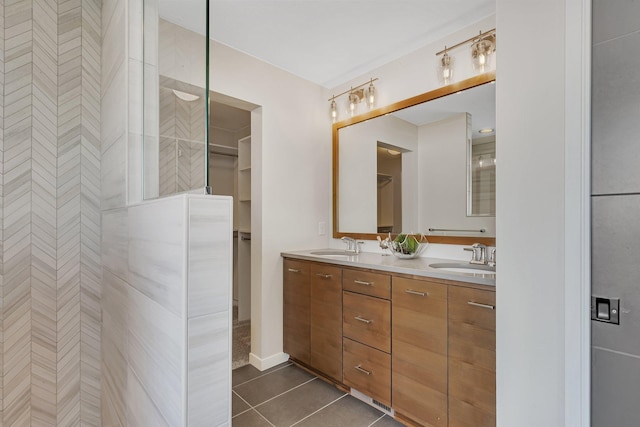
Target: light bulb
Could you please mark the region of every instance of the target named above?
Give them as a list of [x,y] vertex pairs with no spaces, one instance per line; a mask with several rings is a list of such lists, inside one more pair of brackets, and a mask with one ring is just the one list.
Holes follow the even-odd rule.
[[330,112],[332,120],[335,124],[335,122],[337,119],[338,112],[337,109],[337,105],[335,101],[335,98],[332,98],[330,109]]
[[367,89],[366,94],[368,107],[371,109],[374,107],[375,103],[375,88],[372,82],[372,81]]
[[492,40],[484,38],[473,43],[472,48],[472,57],[474,70],[481,73],[485,72],[486,67],[489,65],[490,57],[494,49],[494,44]]
[[349,107],[350,115],[354,117],[355,113],[357,105],[358,98],[357,97],[352,91],[349,95]]
[[451,83],[453,72],[453,63],[452,59],[447,52],[445,46],[445,51],[440,61],[439,66],[439,79],[442,84],[447,85]]

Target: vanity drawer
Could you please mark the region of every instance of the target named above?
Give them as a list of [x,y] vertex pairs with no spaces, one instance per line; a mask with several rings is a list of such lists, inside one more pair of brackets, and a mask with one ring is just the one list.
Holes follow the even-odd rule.
[[343,346],[343,378],[345,385],[352,387],[388,406],[391,406],[391,356],[388,354],[344,337]]
[[381,298],[390,299],[391,280],[391,276],[389,275],[366,271],[345,269],[343,271],[343,290],[351,291]]
[[345,291],[343,294],[343,335],[354,340],[383,351],[387,353],[391,353],[391,342],[390,335],[391,324],[390,320],[391,316],[391,301]]

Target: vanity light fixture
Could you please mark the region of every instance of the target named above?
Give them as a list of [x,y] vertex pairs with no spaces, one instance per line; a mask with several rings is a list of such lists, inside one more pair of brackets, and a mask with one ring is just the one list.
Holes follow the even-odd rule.
[[483,128],[485,129],[480,129],[478,132],[481,134],[488,134],[493,132],[495,130],[492,128]]
[[[348,94],[348,108],[349,114],[353,117],[356,113],[358,104],[365,100],[370,110],[374,107],[376,99],[376,90],[373,83],[379,78],[371,78],[369,82],[363,83],[337,95],[334,95],[327,100],[330,101],[330,116],[334,124],[338,119],[338,109],[336,99],[343,95]],[[364,88],[365,84],[369,87]]]
[[491,55],[496,51],[496,30],[495,28],[485,32],[480,31],[478,35],[456,44],[436,53],[436,57],[442,55],[438,63],[438,77],[441,83],[445,85],[452,83],[453,59],[449,54],[450,51],[463,45],[471,43],[471,54],[474,70],[478,73],[484,73],[487,69],[490,63]]

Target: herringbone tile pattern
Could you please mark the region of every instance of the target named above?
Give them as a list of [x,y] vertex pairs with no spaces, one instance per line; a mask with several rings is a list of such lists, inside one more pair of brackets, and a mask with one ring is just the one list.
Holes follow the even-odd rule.
[[4,252],[3,247],[3,237],[2,233],[3,227],[3,198],[4,166],[3,168],[4,159],[3,155],[4,151],[4,0],[0,0],[0,38],[0,422],[3,418],[3,411],[4,405],[3,401],[4,389],[3,385],[4,369],[3,352],[4,354],[4,329],[3,325],[4,313],[3,277],[4,275],[3,256]]
[[0,308],[2,312],[2,354],[1,425],[57,426],[100,425],[100,383],[99,379],[100,329],[100,92],[101,0],[0,0],[1,66],[0,99],[2,184],[0,188],[2,244]]
[[[199,101],[185,101],[175,96],[171,89],[162,86],[159,91],[159,126],[160,138],[159,161],[159,195],[167,195],[199,188],[204,186],[204,104]],[[162,82],[170,86],[181,85],[190,93],[200,93],[197,88],[165,77]]]
[[32,146],[33,118],[32,114],[33,72],[32,56],[33,48],[32,0],[5,0],[3,13],[5,42],[4,57],[5,72],[4,93],[4,142],[3,253],[4,269],[3,281],[4,311],[3,322],[4,336],[3,419],[4,425],[31,425],[31,413],[32,319],[31,275],[32,229],[30,213],[32,209]]

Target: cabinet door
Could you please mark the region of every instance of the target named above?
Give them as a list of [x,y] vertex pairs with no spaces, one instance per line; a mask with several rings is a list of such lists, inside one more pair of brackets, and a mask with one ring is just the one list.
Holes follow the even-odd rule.
[[293,358],[308,365],[310,361],[310,263],[302,261],[284,259],[283,284],[283,350]]
[[397,412],[425,426],[447,426],[447,286],[426,281],[394,277],[392,284],[392,405]]
[[326,375],[342,383],[342,269],[324,264],[311,264],[311,271],[311,366]]
[[492,427],[496,425],[495,374],[495,292],[455,286],[449,286],[449,324],[449,427],[471,426],[476,427]]

